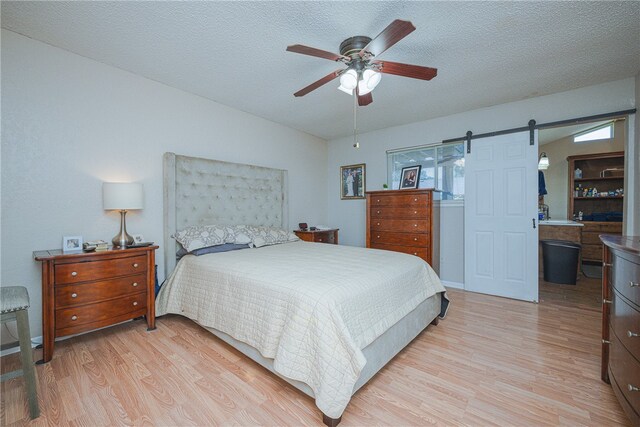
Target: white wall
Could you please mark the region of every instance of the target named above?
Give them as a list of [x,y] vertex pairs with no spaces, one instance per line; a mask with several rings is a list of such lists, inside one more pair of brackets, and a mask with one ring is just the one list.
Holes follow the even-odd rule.
[[[13,33],[2,30],[2,242],[1,285],[26,285],[33,303],[30,312],[32,335],[41,335],[41,313],[40,266],[32,258],[32,250],[60,248],[63,235],[81,235],[86,239],[110,239],[118,232],[119,218],[118,213],[102,211],[101,186],[103,181],[136,181],[144,183],[145,210],[128,213],[128,232],[143,234],[146,239],[162,243],[162,153],[168,152],[285,169],[289,171],[290,223],[295,224],[303,220],[312,224],[327,222],[326,167],[327,146],[326,141],[280,125]],[[163,257],[161,247],[156,253],[159,275],[163,274]]]
[[[379,190],[386,179],[386,150],[435,143],[451,138],[462,137],[469,130],[476,134],[510,128],[526,126],[530,118],[542,123],[635,108],[635,86],[634,77],[566,92],[509,103],[363,134],[359,138],[361,149],[354,149],[352,139],[347,137],[329,141],[328,160],[328,199],[329,225],[341,228],[341,243],[358,246],[365,246],[365,200],[341,201],[339,195],[339,166],[365,162],[367,174],[366,185],[367,190]],[[442,270],[443,255],[448,253],[448,245],[461,246],[460,233],[464,224],[451,222],[442,227],[440,241],[440,266]],[[460,275],[453,277],[442,271],[440,275],[444,280],[456,282]],[[461,252],[454,262],[462,269],[463,261]],[[359,116],[366,115],[366,107],[360,109]],[[376,102],[385,102],[379,98]]]

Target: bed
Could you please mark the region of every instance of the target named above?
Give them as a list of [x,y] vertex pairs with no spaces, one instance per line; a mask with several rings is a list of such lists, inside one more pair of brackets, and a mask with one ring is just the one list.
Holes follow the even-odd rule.
[[176,264],[177,243],[171,236],[184,227],[205,224],[266,226],[288,228],[287,171],[183,156],[167,153],[164,157],[164,234],[166,282],[157,298],[156,314],[176,313],[190,318],[224,341],[314,399],[326,425],[337,426],[352,395],[424,329],[445,315],[448,304],[438,277],[426,263],[417,257],[388,251],[296,241],[256,248],[200,256],[186,255]]

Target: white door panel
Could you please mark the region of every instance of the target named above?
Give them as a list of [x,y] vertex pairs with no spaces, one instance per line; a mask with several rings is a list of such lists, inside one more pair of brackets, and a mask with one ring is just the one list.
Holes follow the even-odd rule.
[[471,151],[465,155],[465,261],[465,289],[472,291],[531,301],[538,301],[538,241],[537,218],[537,188],[538,182],[537,161],[538,153],[537,130],[535,134],[534,145],[530,145],[529,131],[474,140]]

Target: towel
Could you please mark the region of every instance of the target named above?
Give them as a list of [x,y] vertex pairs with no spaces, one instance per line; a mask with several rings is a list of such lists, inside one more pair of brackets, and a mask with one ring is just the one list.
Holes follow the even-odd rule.
[[539,196],[543,196],[547,194],[545,179],[543,171],[539,170],[538,184],[539,190]]

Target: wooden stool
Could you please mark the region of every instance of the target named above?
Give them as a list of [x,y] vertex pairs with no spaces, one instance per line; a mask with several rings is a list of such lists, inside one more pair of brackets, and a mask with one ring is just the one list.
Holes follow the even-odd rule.
[[28,313],[29,304],[29,296],[26,288],[19,286],[12,286],[10,287],[0,287],[0,320],[1,324],[15,320],[17,321],[18,336],[20,347],[22,369],[7,373],[0,376],[0,380],[3,381],[23,375],[25,379],[27,395],[29,403],[30,415],[32,419],[39,417],[40,413],[37,395],[35,369],[33,361]]

